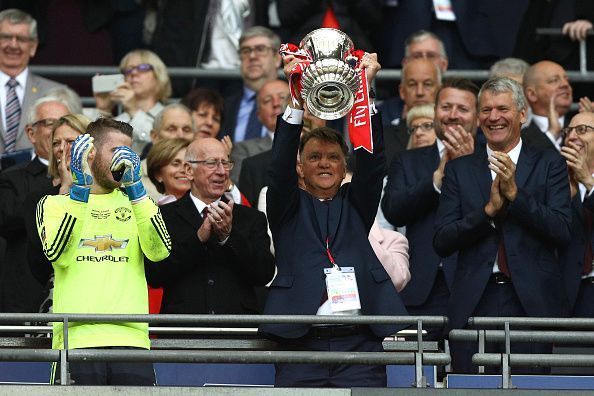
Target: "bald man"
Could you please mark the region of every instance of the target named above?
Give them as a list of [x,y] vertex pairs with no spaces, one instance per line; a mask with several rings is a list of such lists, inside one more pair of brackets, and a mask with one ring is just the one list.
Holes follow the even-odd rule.
[[561,65],[551,61],[543,61],[533,64],[526,72],[523,79],[523,87],[525,96],[533,114],[532,120],[529,126],[522,131],[522,140],[527,144],[539,149],[546,149],[550,148],[560,150],[563,139],[560,131],[568,122],[567,114],[573,101],[573,92],[565,70]]
[[191,190],[176,201],[161,207],[162,215],[172,240],[173,249],[169,259],[158,263],[146,261],[147,279],[152,286],[164,288],[161,313],[192,314],[258,314],[259,310],[254,287],[264,285],[270,281],[274,273],[274,259],[269,250],[270,242],[267,232],[267,224],[264,214],[254,209],[228,201],[223,195],[229,183],[229,172],[233,167],[224,144],[213,138],[204,138],[193,141],[188,147],[186,154],[186,171],[191,182]]
[[438,65],[426,58],[413,58],[406,62],[402,70],[402,77],[398,88],[400,97],[404,103],[402,113],[400,118],[392,121],[391,125],[385,129],[385,139],[387,166],[389,166],[395,154],[406,149],[409,137],[406,125],[406,117],[408,110],[417,105],[430,104],[434,104],[436,94],[441,84],[441,73]]

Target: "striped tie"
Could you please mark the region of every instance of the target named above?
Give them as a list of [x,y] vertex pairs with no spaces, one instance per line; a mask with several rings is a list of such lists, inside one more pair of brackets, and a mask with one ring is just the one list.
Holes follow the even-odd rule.
[[11,152],[15,150],[16,145],[16,141],[21,115],[21,107],[15,89],[18,83],[13,77],[7,83],[7,99],[5,108],[6,120],[6,131],[5,152]]

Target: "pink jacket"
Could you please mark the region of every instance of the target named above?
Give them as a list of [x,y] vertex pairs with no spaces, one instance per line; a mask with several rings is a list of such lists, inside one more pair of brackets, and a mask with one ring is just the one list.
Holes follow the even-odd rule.
[[390,277],[397,291],[400,292],[406,285],[411,277],[409,270],[408,239],[399,232],[381,228],[375,220],[369,234],[369,241],[377,257]]

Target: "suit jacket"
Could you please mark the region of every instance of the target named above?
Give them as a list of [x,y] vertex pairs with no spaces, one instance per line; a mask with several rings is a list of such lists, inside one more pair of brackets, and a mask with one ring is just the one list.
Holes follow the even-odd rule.
[[241,172],[242,164],[243,160],[247,158],[271,149],[272,147],[272,139],[268,136],[256,139],[251,139],[240,142],[233,145],[233,150],[231,154],[231,158],[235,163],[230,175],[231,179],[236,183],[238,183]]
[[406,233],[409,243],[409,259],[411,275],[411,280],[409,284],[401,293],[401,297],[407,306],[416,306],[424,304],[429,296],[437,275],[439,265],[443,260],[443,270],[448,287],[452,289],[456,264],[455,254],[442,260],[435,251],[432,244],[435,218],[439,201],[439,196],[433,185],[433,173],[438,166],[440,159],[436,142],[431,146],[401,152],[397,155],[391,164],[387,183],[382,201],[382,210],[387,220],[395,226],[406,226]]
[[2,312],[37,312],[42,298],[42,285],[37,282],[32,275],[28,265],[27,256],[27,237],[24,219],[25,215],[24,204],[26,198],[31,192],[45,191],[51,187],[51,182],[47,174],[47,168],[37,157],[28,163],[15,166],[5,171],[0,174],[0,235],[6,239],[7,244],[0,284],[0,307]]
[[[381,133],[374,133],[374,155],[362,150],[356,150],[356,167],[351,183],[344,184],[332,200],[324,202],[298,187],[295,163],[302,125],[290,125],[279,116],[272,152],[273,157],[270,169],[270,183],[267,195],[267,214],[275,245],[278,273],[271,285],[265,308],[265,314],[312,315],[317,312],[326,289],[323,269],[331,267],[326,252],[327,240],[334,259],[340,266],[354,267],[361,301],[361,311],[363,315],[405,315],[406,311],[387,273],[376,256],[368,240],[369,232],[374,221],[380,199],[384,169],[384,158],[380,116],[372,116],[373,129]],[[262,324],[259,329],[264,335],[286,338],[299,338],[307,333],[311,326],[302,324]],[[379,338],[394,333],[403,327],[396,325],[371,325],[371,329]]]
[[353,41],[355,48],[371,52],[373,49],[369,34],[378,29],[381,24],[381,2],[377,0],[324,0],[320,1],[302,0],[295,0],[291,1],[277,1],[279,18],[283,27],[289,30],[290,41],[298,45],[306,34],[322,26],[322,22],[328,6],[331,5],[341,30],[345,32]]
[[256,207],[260,192],[263,187],[269,185],[268,170],[272,157],[272,152],[270,149],[259,154],[246,158],[243,162],[239,178],[238,185],[242,192],[254,208]]
[[588,243],[594,246],[594,240],[591,235],[587,235],[587,222],[584,213],[584,207],[594,212],[594,196],[586,197],[582,204],[579,193],[571,200],[571,238],[569,244],[559,250],[559,260],[562,266],[565,291],[566,291],[569,304],[570,312],[574,309],[576,302],[581,280],[585,256],[586,247]]
[[[534,121],[532,120],[528,126],[522,130],[522,139],[525,143],[530,145],[539,150],[548,149],[552,149],[557,150],[556,146],[552,142],[540,129]],[[568,125],[571,119],[572,115],[568,114],[564,117],[564,127]]]
[[[54,88],[64,87],[64,85],[58,83],[31,73],[29,72],[24,92],[23,100],[21,106],[21,115],[15,150],[19,150],[33,147],[24,131],[27,120],[28,109],[32,106],[35,101],[45,95],[46,92]],[[5,151],[5,132],[3,123],[0,121],[0,155]]]
[[213,236],[205,245],[198,240],[196,233],[203,220],[188,193],[178,200],[160,207],[167,228],[172,241],[172,252],[168,258],[160,262],[145,261],[147,280],[152,287],[164,287],[161,313],[194,314],[254,314],[259,313],[254,287],[264,285],[271,280],[274,273],[274,259],[269,250],[270,242],[267,232],[265,216],[257,210],[241,205],[234,205],[232,229],[230,236],[224,245],[220,246]]
[[[223,125],[219,134],[219,139],[227,135],[231,137],[232,141],[236,140],[235,134],[235,130],[237,126],[237,120],[243,94],[243,87],[238,92],[229,96],[225,98],[225,104],[223,120]],[[258,121],[257,125],[261,130],[262,124]],[[253,106],[256,106],[256,100],[254,100]],[[248,120],[249,123],[249,117]]]
[[386,152],[386,167],[388,171],[394,158],[399,153],[405,151],[407,148],[409,137],[406,124],[406,119],[400,118],[400,121],[398,125],[392,125],[384,126],[385,154]]
[[459,251],[458,262],[448,310],[450,328],[460,328],[464,326],[476,307],[491,276],[499,242],[498,232],[502,234],[513,286],[527,316],[555,317],[565,315],[567,311],[567,299],[563,289],[560,265],[557,256],[557,249],[569,243],[571,214],[568,176],[565,161],[557,152],[550,150],[539,151],[523,143],[516,170],[516,182],[518,190],[516,199],[508,204],[506,212],[494,220],[503,223],[499,231],[492,225],[493,221],[485,214],[484,207],[489,200],[492,183],[485,146],[480,146],[474,154],[456,159],[446,165],[445,173],[436,221],[436,232],[434,238],[434,249],[443,257]]
[[[421,29],[432,31],[443,39],[447,49],[449,40],[461,40],[464,47],[469,54],[474,57],[497,59],[511,56],[523,13],[527,7],[529,0],[451,0],[452,6],[456,16],[456,21],[436,24],[432,0],[399,0],[397,6],[384,6],[382,26],[386,27],[378,33],[381,46],[380,51],[383,66],[389,68],[398,67],[404,55],[405,41],[411,34]],[[437,26],[443,26],[451,27],[451,37],[442,37],[433,29]],[[501,10],[506,10],[506,24],[500,21]],[[454,64],[457,60],[451,59],[449,64]]]

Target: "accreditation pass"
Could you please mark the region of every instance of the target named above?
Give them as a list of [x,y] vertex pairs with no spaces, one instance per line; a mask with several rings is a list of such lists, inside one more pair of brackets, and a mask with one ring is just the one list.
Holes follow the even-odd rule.
[[324,272],[326,276],[326,284],[328,299],[330,302],[332,312],[338,312],[350,310],[357,310],[361,309],[359,294],[354,269],[353,267],[342,267],[334,266],[331,268],[325,268]]

